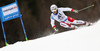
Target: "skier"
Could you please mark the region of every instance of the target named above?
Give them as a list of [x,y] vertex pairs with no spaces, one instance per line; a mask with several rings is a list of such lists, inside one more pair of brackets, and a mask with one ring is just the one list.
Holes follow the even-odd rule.
[[51,25],[56,32],[58,31],[58,30],[55,25],[55,20],[59,22],[61,24],[59,25],[65,28],[69,28],[76,29],[78,27],[76,26],[71,24],[77,24],[90,26],[91,23],[89,22],[84,21],[80,20],[76,20],[72,18],[65,15],[63,11],[69,11],[73,12],[78,13],[78,10],[75,10],[71,8],[66,7],[68,8],[59,8],[54,4],[52,5],[51,5],[50,9],[52,13],[51,14],[51,18],[50,16],[51,21]]

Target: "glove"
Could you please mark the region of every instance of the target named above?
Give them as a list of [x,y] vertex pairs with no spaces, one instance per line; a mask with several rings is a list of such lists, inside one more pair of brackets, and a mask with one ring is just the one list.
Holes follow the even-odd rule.
[[74,13],[78,13],[78,10],[73,10]]
[[54,28],[55,32],[58,32],[58,29],[56,27]]

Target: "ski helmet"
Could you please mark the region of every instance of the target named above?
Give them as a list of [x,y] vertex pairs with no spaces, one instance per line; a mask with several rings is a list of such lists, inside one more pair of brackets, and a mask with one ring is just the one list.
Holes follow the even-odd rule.
[[53,5],[52,4],[50,8],[51,12],[57,11],[58,7],[54,4]]

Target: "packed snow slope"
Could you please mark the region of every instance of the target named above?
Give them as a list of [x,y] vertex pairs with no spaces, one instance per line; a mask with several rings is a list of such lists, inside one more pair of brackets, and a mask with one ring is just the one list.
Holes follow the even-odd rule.
[[74,30],[65,32],[53,35],[45,36],[47,37],[40,38],[33,40],[26,41],[22,42],[18,42],[14,44],[11,45],[11,44],[5,47],[1,48],[0,47],[0,51],[100,51],[100,21],[98,21],[98,22],[93,25],[94,26],[84,27]]

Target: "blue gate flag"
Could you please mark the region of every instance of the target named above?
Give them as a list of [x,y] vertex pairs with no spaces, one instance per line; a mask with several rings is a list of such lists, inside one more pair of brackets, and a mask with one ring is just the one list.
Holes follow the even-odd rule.
[[20,12],[18,8],[17,2],[13,2],[15,3],[12,3],[8,5],[4,6],[0,8],[1,12],[1,21],[4,22],[9,20],[14,19],[21,16]]
[[17,0],[15,0],[16,2],[10,4],[2,7],[0,7],[0,15],[1,23],[3,31],[3,33],[5,41],[6,47],[8,45],[7,42],[4,28],[3,23],[3,22],[7,21],[20,17],[21,22],[25,36],[26,41],[28,41],[28,40],[24,26],[20,12],[19,8],[18,7]]

